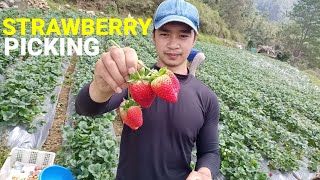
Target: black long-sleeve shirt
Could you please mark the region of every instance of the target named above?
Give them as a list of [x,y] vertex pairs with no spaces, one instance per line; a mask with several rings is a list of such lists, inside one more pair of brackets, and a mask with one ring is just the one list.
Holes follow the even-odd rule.
[[[176,74],[179,80],[181,86],[178,98],[178,102],[173,104],[162,100],[156,97],[149,109],[142,108],[143,116],[143,124],[139,129],[135,131],[124,125],[121,139],[119,161],[116,178],[118,180],[185,180],[192,170],[190,166],[192,148],[196,141],[197,149],[197,155],[196,170],[202,167],[206,167],[210,169],[213,176],[217,175],[219,171],[220,161],[218,136],[219,106],[216,94],[192,75],[182,75]],[[80,90],[76,100],[76,112],[82,115],[92,116],[113,110],[119,106],[123,99],[127,94],[127,89],[119,94],[114,94],[106,103],[97,103],[92,100],[89,95],[89,83]],[[157,66],[153,68],[159,69]]]

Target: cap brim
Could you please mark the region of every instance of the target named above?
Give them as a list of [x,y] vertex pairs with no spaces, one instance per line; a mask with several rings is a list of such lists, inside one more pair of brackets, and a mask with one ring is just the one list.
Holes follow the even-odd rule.
[[198,29],[194,24],[194,23],[187,18],[182,16],[173,15],[169,15],[171,16],[168,16],[162,19],[158,22],[155,25],[154,23],[154,28],[157,29],[164,25],[165,24],[171,22],[180,22],[184,23],[188,25],[193,29],[194,29],[197,34],[198,34]]

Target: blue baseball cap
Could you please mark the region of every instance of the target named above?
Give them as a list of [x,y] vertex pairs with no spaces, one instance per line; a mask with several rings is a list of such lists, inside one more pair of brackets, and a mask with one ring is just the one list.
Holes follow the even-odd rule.
[[198,11],[195,6],[183,0],[164,0],[158,7],[155,13],[153,21],[154,25],[154,28],[157,29],[164,25],[164,24],[175,21],[184,23],[188,25],[194,29],[196,33],[198,33],[199,25],[199,15]]

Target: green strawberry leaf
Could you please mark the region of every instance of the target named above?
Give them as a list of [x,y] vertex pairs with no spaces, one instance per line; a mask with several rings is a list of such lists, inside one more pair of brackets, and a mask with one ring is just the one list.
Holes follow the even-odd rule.
[[166,73],[167,69],[167,67],[164,67],[160,69],[158,73],[158,76],[160,76]]

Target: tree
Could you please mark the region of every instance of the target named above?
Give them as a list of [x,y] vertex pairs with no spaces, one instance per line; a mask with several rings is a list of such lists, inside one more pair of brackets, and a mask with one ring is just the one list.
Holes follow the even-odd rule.
[[248,21],[249,18],[250,20],[250,16],[254,13],[253,0],[222,0],[220,1],[219,2],[219,12],[221,16],[225,21],[230,29],[243,33],[244,30],[247,25]]
[[319,59],[320,55],[319,49],[320,47],[320,0],[299,0],[297,4],[294,6],[293,10],[289,14],[290,19],[294,22],[285,30],[288,35],[288,42],[293,42],[292,47],[291,47],[293,51],[295,56],[299,55],[303,52],[308,58],[311,63],[320,67]]
[[290,14],[290,19],[294,21],[298,26],[299,31],[296,35],[296,48],[300,48],[302,47],[304,43],[312,42],[315,39],[320,38],[320,10],[319,12],[320,6],[320,1],[318,0],[300,0],[294,7],[292,12]]
[[271,21],[283,22],[287,21],[287,18],[285,16],[287,11],[291,11],[293,7],[294,3],[298,2],[296,1],[298,0],[255,0],[256,8],[262,13],[267,15],[268,16],[268,20]]
[[266,17],[264,17],[258,14],[256,14],[252,19],[250,23],[246,28],[245,31],[246,38],[252,40],[258,44],[270,44],[272,40],[274,40],[279,30],[278,25],[274,23],[267,21]]

